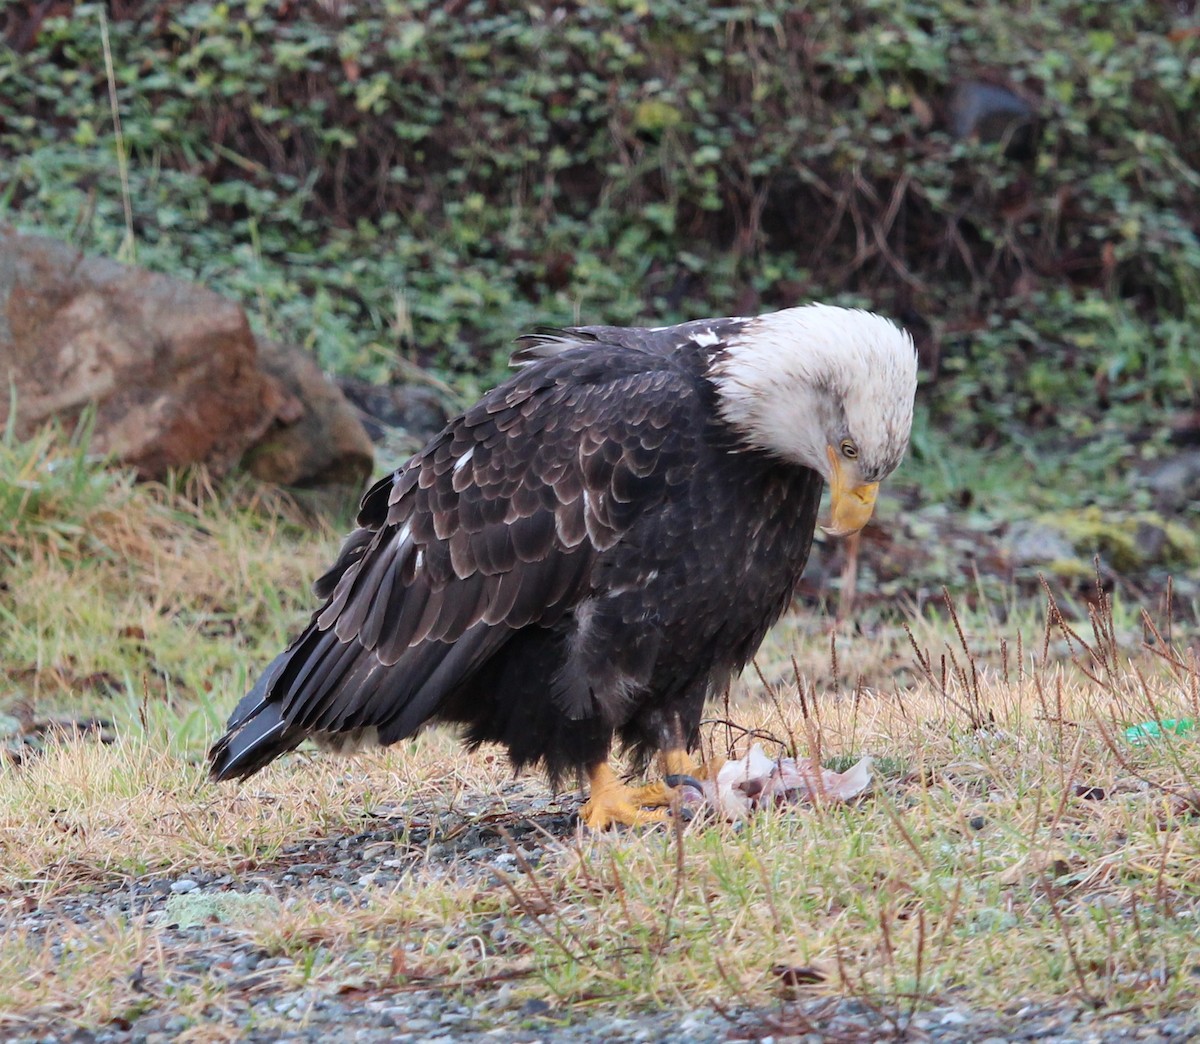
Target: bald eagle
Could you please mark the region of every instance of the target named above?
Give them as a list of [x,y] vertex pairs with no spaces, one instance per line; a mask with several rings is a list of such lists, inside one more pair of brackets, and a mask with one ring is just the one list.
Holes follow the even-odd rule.
[[246,778],[308,737],[337,750],[401,741],[431,721],[457,724],[469,745],[502,743],[515,767],[541,765],[556,785],[565,775],[588,776],[591,794],[580,815],[590,828],[662,820],[671,790],[660,782],[636,789],[621,782],[608,764],[615,740],[645,762],[658,753],[664,773],[697,771],[691,757],[705,699],[746,664],[791,600],[809,553],[824,483],[831,485],[831,532],[841,536],[861,530],[872,514],[879,482],[899,465],[908,444],[917,379],[912,339],[886,319],[867,312],[813,304],[754,317],[700,320],[663,328],[583,327],[530,334],[518,340],[515,374],[453,420],[419,453],[364,494],[356,523],[333,566],[313,587],[324,604],[235,709],[209,760],[215,779]]

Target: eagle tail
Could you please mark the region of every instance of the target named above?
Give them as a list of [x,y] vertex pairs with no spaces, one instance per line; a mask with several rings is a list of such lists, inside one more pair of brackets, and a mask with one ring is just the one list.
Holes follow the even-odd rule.
[[240,701],[228,720],[225,734],[213,745],[208,755],[210,776],[215,780],[244,779],[257,772],[279,756],[295,748],[305,738],[305,730],[288,726],[283,717],[281,705],[266,698],[278,673],[285,665],[288,656],[286,652],[276,658],[245,697]]
[[373,741],[385,746],[413,734],[438,711],[440,705],[507,641],[512,633],[508,628],[490,626],[480,621],[451,643],[431,639],[406,650],[395,663],[388,665],[354,639],[343,643],[333,630],[323,631],[314,623],[272,663],[231,714],[226,731],[209,752],[210,776],[216,781],[247,778],[312,735],[321,745],[348,752],[359,744],[344,746],[339,737],[366,729],[373,730]]

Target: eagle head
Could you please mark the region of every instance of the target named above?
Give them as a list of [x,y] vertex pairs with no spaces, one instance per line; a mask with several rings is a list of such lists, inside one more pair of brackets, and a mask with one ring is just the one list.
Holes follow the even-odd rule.
[[811,303],[750,319],[714,359],[710,374],[718,392],[720,414],[746,445],[818,472],[831,487],[832,520],[826,531],[846,536],[863,528],[872,514],[879,482],[897,467],[906,451],[911,430],[917,374],[916,353],[911,337],[887,319],[870,312]]

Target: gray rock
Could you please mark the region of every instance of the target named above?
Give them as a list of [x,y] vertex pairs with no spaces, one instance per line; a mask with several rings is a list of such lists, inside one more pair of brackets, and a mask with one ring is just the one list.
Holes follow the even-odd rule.
[[[83,254],[68,244],[0,228],[0,386],[16,388],[16,435],[23,438],[52,418],[72,427],[87,405],[96,407],[90,448],[94,453],[111,454],[146,477],[163,477],[168,469],[203,462],[218,473],[229,469],[266,429],[285,402],[281,387],[257,367],[255,342],[242,309],[202,287]],[[9,395],[0,396],[0,429],[8,421]]]
[[356,410],[368,433],[375,442],[382,442],[390,429],[400,429],[422,441],[437,433],[446,423],[448,415],[440,397],[433,389],[409,384],[373,385],[363,381],[349,378],[340,378],[337,385]]
[[1029,102],[1006,87],[975,80],[958,82],[951,93],[948,106],[949,126],[952,133],[960,139],[1002,144],[1006,155],[1013,157],[1028,157],[1036,147],[1037,127],[1036,114]]
[[406,1020],[410,1013],[411,1009],[407,1007],[396,1006],[386,1008],[379,1014],[379,1025],[386,1028],[403,1028],[406,1024]]
[[1052,526],[1036,521],[1017,521],[1010,526],[1004,541],[1004,548],[1013,567],[1044,567],[1056,561],[1070,560],[1078,557],[1075,548],[1065,534]]
[[1138,523],[1134,535],[1134,542],[1137,555],[1142,563],[1151,564],[1159,563],[1163,561],[1169,548],[1169,542],[1167,533],[1162,527],[1143,521]]
[[1200,505],[1200,450],[1194,449],[1176,454],[1154,463],[1138,474],[1135,480],[1137,484],[1150,491],[1156,507],[1165,513],[1177,513]]

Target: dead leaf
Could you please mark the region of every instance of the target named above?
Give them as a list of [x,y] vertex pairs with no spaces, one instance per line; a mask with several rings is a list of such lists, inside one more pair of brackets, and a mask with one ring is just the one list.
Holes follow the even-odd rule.
[[999,881],[1006,886],[1017,885],[1031,878],[1049,877],[1058,878],[1068,875],[1072,869],[1070,863],[1059,854],[1051,850],[1037,850],[1028,854],[999,875]]

